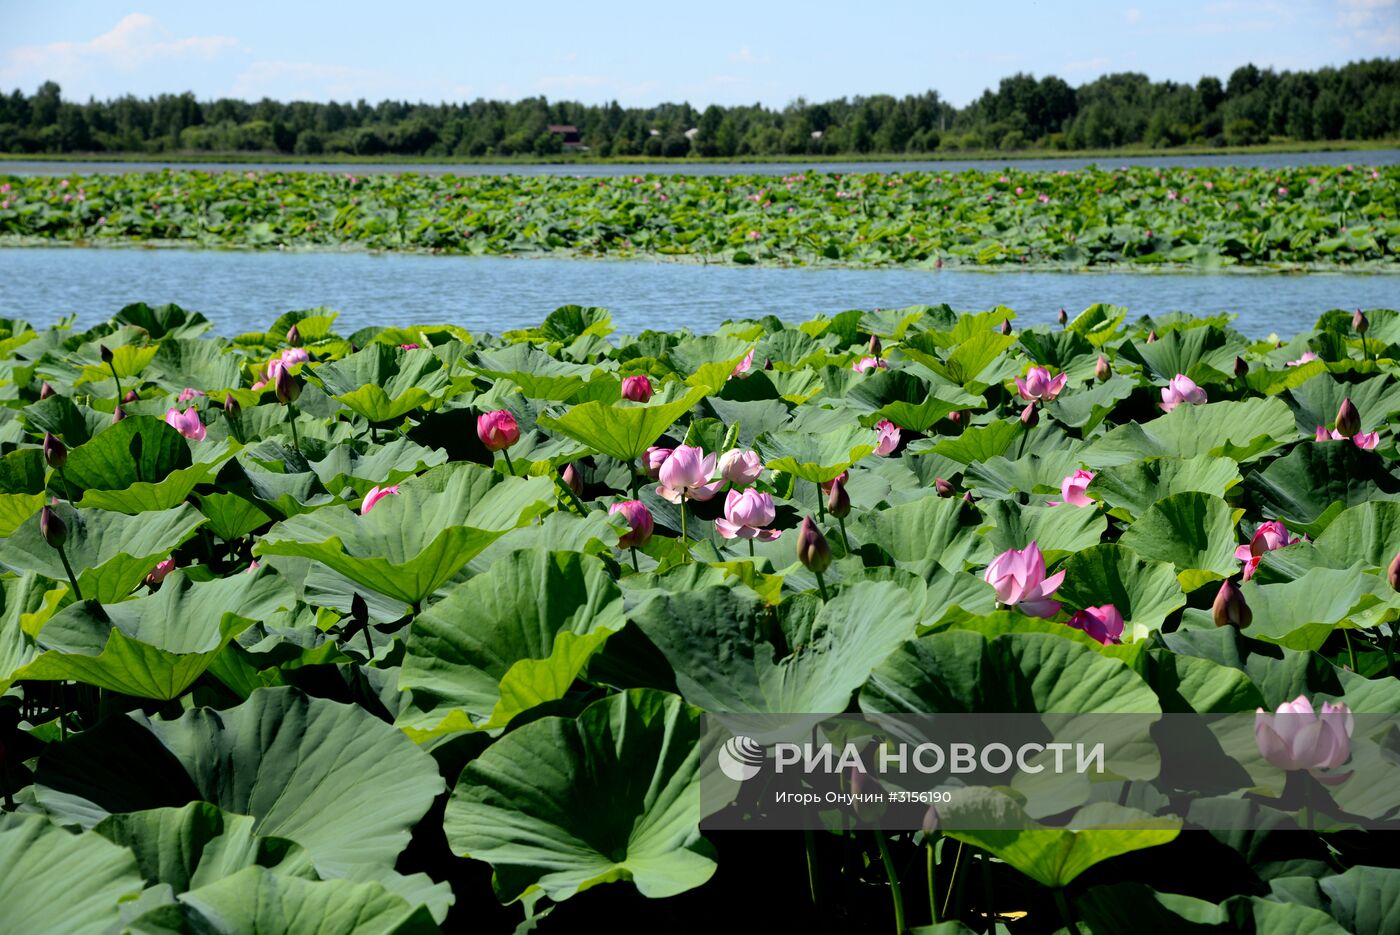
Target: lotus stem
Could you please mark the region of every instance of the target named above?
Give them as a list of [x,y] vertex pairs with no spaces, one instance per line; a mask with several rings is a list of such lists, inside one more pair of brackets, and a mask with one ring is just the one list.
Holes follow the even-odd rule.
[[631,470],[631,485],[632,499],[636,500],[640,500],[640,496],[639,492],[640,486],[640,473],[638,470],[637,462],[641,459],[635,459],[629,462],[629,466]]
[[64,487],[66,498],[71,504],[73,500],[72,493],[72,488],[70,484],[67,480],[64,469],[61,465],[58,470],[59,475]]
[[119,378],[115,370],[114,362],[109,360],[108,363],[109,370],[112,374],[116,388],[114,411],[116,407],[120,407],[122,402],[123,394]]
[[826,512],[825,507],[825,498],[824,498],[820,483],[816,483],[818,495],[817,499],[818,505],[819,522],[824,521]]
[[896,935],[901,935],[906,929],[904,917],[904,908],[898,874],[883,831],[876,829],[875,834],[878,847],[889,884],[894,912]]
[[84,601],[82,594],[64,548],[60,545],[55,549],[58,553],[77,600],[80,602]]
[[747,540],[749,557],[753,558],[755,554],[754,544],[754,540],[751,538]]
[[964,847],[964,843],[960,840],[956,852],[953,866],[951,871],[947,890],[941,914],[946,917],[951,902],[960,862]]
[[1063,888],[1055,888],[1053,892],[1056,905],[1065,922],[1067,928],[1071,935],[1081,935],[1074,918],[1070,905]]
[[290,426],[294,450],[300,455],[299,440],[296,427],[296,421],[297,413],[294,405],[288,402],[288,421]]
[[511,476],[515,476],[515,473],[512,461],[507,450],[502,448],[502,454],[506,463],[508,471]]
[[810,898],[814,906],[820,904],[817,877],[817,861],[814,835],[811,829],[804,829],[804,846]]
[[636,552],[636,548],[632,546],[629,550],[631,562],[634,572],[639,572],[639,567]]
[[939,916],[936,895],[935,854],[934,840],[926,836],[925,842],[926,860],[926,879],[928,903],[930,914],[930,924],[937,925]]
[[995,925],[997,915],[991,866],[991,855],[984,851],[980,855],[979,861],[982,870],[983,882],[987,900],[986,910],[988,919]]
[[838,524],[841,535],[844,553],[848,556],[850,553],[849,541],[846,532],[845,517],[838,517]]
[[822,573],[819,571],[814,571],[817,582],[819,593],[823,602],[827,601],[828,597]]
[[685,551],[688,556],[689,553],[687,527],[687,517],[685,500],[683,496],[679,505],[680,510],[681,540]]

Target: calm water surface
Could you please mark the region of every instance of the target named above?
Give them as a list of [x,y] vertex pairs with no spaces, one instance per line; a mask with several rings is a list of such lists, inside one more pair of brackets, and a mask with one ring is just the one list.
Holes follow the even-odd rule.
[[102,174],[156,171],[162,168],[191,169],[210,171],[302,171],[364,174],[409,172],[469,176],[491,175],[624,176],[652,174],[697,175],[786,175],[809,171],[835,173],[994,170],[1010,167],[1030,171],[1073,169],[1089,166],[1214,167],[1284,168],[1305,165],[1391,165],[1400,163],[1400,149],[1207,155],[1137,155],[1035,159],[861,162],[701,163],[520,164],[378,164],[332,163],[309,164],[269,162],[241,163],[68,162],[44,160],[0,161],[0,174],[41,175]]
[[1176,311],[1237,314],[1236,327],[1248,334],[1289,336],[1310,327],[1320,313],[1333,308],[1400,308],[1400,274],[1197,274],[933,271],[902,269],[799,269],[715,267],[670,263],[352,253],[241,252],[179,249],[38,247],[0,250],[0,315],[21,317],[41,326],[75,313],[80,325],[97,324],[130,302],[173,303],[205,313],[224,335],[263,329],[281,312],[326,305],[341,312],[338,330],[345,334],[370,324],[455,323],[480,333],[533,325],[558,306],[571,303],[609,307],[619,330],[630,333],[687,326],[698,332],[711,331],[727,319],[773,314],[789,322],[850,309],[946,303],[965,311],[1006,304],[1031,323],[1051,322],[1062,306],[1073,314],[1096,301],[1125,305],[1133,315]]

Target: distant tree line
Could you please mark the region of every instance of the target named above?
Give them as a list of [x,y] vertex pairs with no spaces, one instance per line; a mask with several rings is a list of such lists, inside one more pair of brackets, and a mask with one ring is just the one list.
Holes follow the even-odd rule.
[[0,93],[0,151],[12,153],[122,152],[126,153],[257,152],[304,155],[483,157],[556,154],[565,148],[564,137],[550,126],[573,125],[591,155],[660,157],[901,153],[1029,149],[1080,150],[1128,146],[1243,145],[1271,141],[1368,140],[1400,137],[1400,60],[1377,59],[1314,71],[1278,72],[1246,64],[1223,81],[1208,76],[1193,84],[1151,80],[1138,72],[1110,74],[1076,88],[1055,76],[1012,75],[962,109],[950,105],[935,91],[899,98],[883,95],[814,103],[800,99],[781,109],[663,104],[648,108],[584,104],[543,99],[432,104],[383,101],[378,104],[219,100],[200,102],[191,93],[79,103],[62,99],[60,86],[46,81],[33,95]]

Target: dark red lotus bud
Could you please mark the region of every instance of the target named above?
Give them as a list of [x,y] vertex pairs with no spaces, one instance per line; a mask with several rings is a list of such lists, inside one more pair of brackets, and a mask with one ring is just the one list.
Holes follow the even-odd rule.
[[1369,330],[1369,320],[1359,307],[1355,312],[1352,321],[1353,328],[1358,334],[1363,335]]
[[352,597],[350,612],[350,618],[357,628],[365,626],[368,622],[368,616],[367,603],[363,597],[359,592],[355,592]]
[[51,507],[45,505],[40,512],[39,526],[42,537],[51,548],[60,549],[65,544],[67,536],[67,528],[65,523]]
[[838,519],[846,517],[849,513],[851,508],[850,498],[841,482],[837,480],[832,483],[827,496],[826,510]]
[[1242,357],[1236,356],[1234,366],[1234,372],[1236,377],[1242,379],[1248,374],[1249,367],[1246,361]]
[[1020,416],[1020,420],[1024,428],[1028,430],[1033,428],[1038,425],[1039,419],[1038,411],[1034,401],[1026,405]]
[[771,358],[765,358],[763,369],[766,371],[771,371],[774,369],[773,364]]
[[1100,355],[1095,366],[1095,377],[1100,382],[1108,381],[1112,374],[1112,369],[1110,364],[1105,356]]
[[238,417],[241,413],[241,406],[235,397],[231,395],[226,397],[223,407],[227,417]]
[[51,433],[46,433],[43,440],[42,447],[43,456],[48,466],[57,470],[62,468],[66,463],[68,455],[68,450],[62,441]]
[[39,397],[41,400],[49,398],[55,395],[54,389],[45,380],[41,386]]
[[123,408],[118,405],[114,410],[113,416],[111,422],[115,425],[126,418],[126,414]]
[[1068,321],[1068,317],[1065,309],[1061,307],[1058,313],[1057,319],[1059,324],[1062,326],[1066,325]]
[[1360,432],[1361,424],[1359,412],[1349,398],[1344,398],[1339,408],[1335,422],[1335,430],[1344,437],[1351,438]]
[[954,486],[948,481],[941,477],[937,477],[934,485],[938,496],[945,498],[953,496],[956,492]]
[[870,338],[868,354],[871,356],[879,357],[882,352],[882,345],[877,335],[872,334]]
[[300,381],[290,373],[286,367],[280,367],[277,371],[274,387],[277,399],[284,404],[289,404],[294,402],[299,398],[301,391]]
[[130,389],[123,395],[123,402],[130,404],[131,403],[139,402],[139,396],[135,389]]
[[965,504],[972,505],[976,502],[975,501],[970,491],[967,491],[962,498]]
[[99,347],[100,358],[103,363],[110,364],[114,361],[114,354],[105,344],[101,344]]
[[293,347],[299,347],[302,343],[302,338],[298,327],[294,324],[288,330],[286,336],[287,343]]
[[1009,319],[1004,319],[1000,327],[1000,333],[1004,335],[1011,335],[1012,329]]
[[578,473],[575,469],[572,463],[566,465],[562,473],[562,482],[572,491],[575,496],[581,496],[583,491],[583,483]]
[[827,541],[810,517],[805,517],[800,526],[796,540],[796,550],[799,561],[810,570],[820,574],[831,565],[831,552]]
[[1252,612],[1245,601],[1242,592],[1232,579],[1227,578],[1223,581],[1212,606],[1212,616],[1217,627],[1231,626],[1241,629],[1249,627],[1252,621]]

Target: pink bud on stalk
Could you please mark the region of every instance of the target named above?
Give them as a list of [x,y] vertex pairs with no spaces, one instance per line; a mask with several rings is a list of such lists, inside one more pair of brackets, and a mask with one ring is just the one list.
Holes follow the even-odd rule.
[[653,536],[654,520],[648,508],[640,500],[625,500],[611,505],[608,510],[609,514],[622,514],[631,530],[619,538],[619,546],[623,548],[636,548],[645,544]]
[[1252,612],[1248,606],[1239,588],[1230,578],[1223,581],[1212,606],[1212,616],[1217,627],[1232,626],[1238,629],[1247,629],[1252,622]]
[[1361,423],[1359,411],[1348,397],[1343,400],[1338,410],[1335,422],[1335,430],[1342,438],[1350,438],[1358,434],[1361,428]]
[[582,495],[583,491],[583,484],[578,472],[572,463],[566,465],[562,473],[562,480],[565,486],[577,497]]
[[621,397],[634,402],[647,403],[653,396],[653,388],[648,377],[644,375],[634,375],[623,379],[621,387]]
[[514,415],[508,410],[497,410],[478,415],[477,424],[478,436],[484,446],[491,452],[506,450],[520,439],[520,431]]
[[810,517],[805,517],[800,525],[796,542],[797,557],[802,564],[819,576],[830,566],[832,555],[827,541]]

